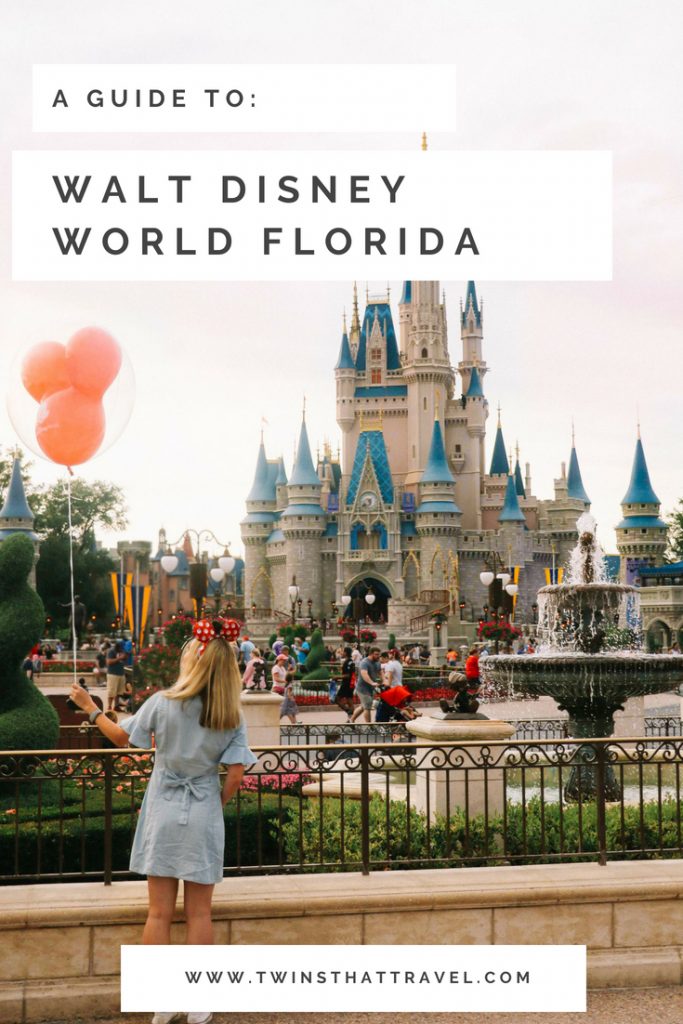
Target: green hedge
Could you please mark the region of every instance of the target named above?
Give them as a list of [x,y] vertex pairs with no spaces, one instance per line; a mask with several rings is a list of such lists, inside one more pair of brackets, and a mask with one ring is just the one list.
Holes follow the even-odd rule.
[[[66,805],[60,817],[56,808],[43,808],[41,824],[31,820],[10,821],[5,817],[0,826],[0,875],[7,877],[19,873],[26,875],[66,872],[102,872],[104,868],[104,817],[100,809],[89,802],[94,793],[88,793],[87,814],[81,815],[75,805]],[[268,864],[277,864],[279,859],[279,820],[297,813],[298,802],[296,798],[284,796],[280,800],[276,794],[262,794],[260,804],[255,796],[247,794],[240,797],[240,811],[238,820],[236,801],[232,801],[224,811],[226,831],[225,866]],[[127,813],[122,812],[119,799],[112,818],[112,866],[114,871],[127,871],[137,814],[130,812],[130,797],[122,798],[127,801]]]

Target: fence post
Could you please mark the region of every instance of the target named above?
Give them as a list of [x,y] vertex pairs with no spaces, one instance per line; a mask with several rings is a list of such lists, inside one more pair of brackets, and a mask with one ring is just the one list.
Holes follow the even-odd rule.
[[597,827],[598,861],[600,865],[605,866],[607,862],[606,853],[606,796],[605,781],[606,745],[598,740],[595,747],[596,755],[596,821]]
[[112,755],[105,753],[104,758],[104,875],[104,885],[112,885],[112,810],[113,788],[113,772]]
[[370,797],[369,786],[369,750],[361,747],[360,754],[361,784],[361,851],[362,871],[363,875],[369,875],[370,869],[370,847],[369,824],[369,801]]

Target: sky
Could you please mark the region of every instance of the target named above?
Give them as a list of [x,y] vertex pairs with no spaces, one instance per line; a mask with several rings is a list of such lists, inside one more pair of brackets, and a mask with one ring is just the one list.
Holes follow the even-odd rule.
[[[667,512],[683,494],[683,433],[680,428],[683,306],[683,66],[680,61],[683,9],[678,2],[501,2],[446,0],[308,0],[204,3],[61,0],[5,0],[0,9],[0,382],[4,396],[17,386],[17,354],[40,339],[66,340],[76,329],[93,323],[108,329],[124,346],[135,372],[136,386],[131,422],[114,445],[79,471],[85,479],[113,479],[126,491],[130,525],[123,537],[103,536],[105,544],[124,538],[154,540],[161,525],[173,541],[187,527],[210,530],[240,552],[239,527],[255,464],[262,418],[269,458],[283,454],[289,471],[305,393],[311,444],[340,439],[334,416],[334,377],[343,309],[351,304],[352,282],[312,284],[12,283],[10,154],[13,149],[84,148],[168,149],[292,148],[407,149],[420,145],[412,134],[384,135],[379,109],[375,135],[233,136],[36,135],[31,132],[31,63],[455,62],[459,72],[455,132],[429,137],[430,149],[610,149],[614,155],[614,279],[606,283],[476,283],[484,302],[484,357],[491,367],[485,383],[491,407],[487,453],[492,450],[496,406],[500,402],[506,444],[519,442],[522,462],[531,462],[533,491],[540,498],[552,497],[553,480],[569,455],[572,418],[583,476],[605,549],[614,550],[614,528],[630,475],[638,417],[654,487]],[[452,362],[460,358],[457,310],[466,282],[444,282]],[[0,402],[0,445],[13,446],[18,439]],[[33,476],[49,483],[64,471],[36,458]],[[386,282],[370,282],[371,293],[383,290]],[[391,282],[395,302],[401,284]]]

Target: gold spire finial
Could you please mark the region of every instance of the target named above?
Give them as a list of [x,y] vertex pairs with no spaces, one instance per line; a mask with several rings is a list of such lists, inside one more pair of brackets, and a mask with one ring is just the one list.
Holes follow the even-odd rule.
[[509,469],[510,475],[512,474],[513,464],[512,451],[512,447],[509,452]]
[[428,147],[427,137],[427,133],[423,131],[422,136],[421,143],[421,147],[422,151],[427,151]]
[[636,409],[637,415],[637,439],[641,441],[641,430],[640,419],[639,406],[638,404]]
[[365,291],[366,301],[366,305],[369,304],[369,285],[367,281],[366,282]]
[[516,442],[516,446],[515,450],[516,456],[517,461],[519,461],[520,449],[518,439]]
[[346,312],[344,308],[343,313],[343,334],[347,334],[347,327]]
[[437,388],[435,395],[435,399],[434,418],[437,422],[439,418],[440,398],[440,392]]
[[358,295],[357,282],[354,281],[353,290],[353,298],[351,324],[350,337],[349,335],[350,341],[355,342],[358,340],[360,333],[360,325],[358,303]]
[[302,417],[303,421],[305,421],[306,415],[306,396],[304,393],[303,398],[303,402]]
[[498,416],[497,423],[498,428],[502,427],[501,426],[501,405],[499,401],[497,407],[497,412]]

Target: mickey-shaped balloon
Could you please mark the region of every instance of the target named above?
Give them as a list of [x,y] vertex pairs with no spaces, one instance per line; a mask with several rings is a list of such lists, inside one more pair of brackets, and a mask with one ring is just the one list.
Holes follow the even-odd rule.
[[97,453],[105,436],[106,424],[103,397],[118,376],[122,363],[122,351],[117,341],[103,329],[90,327],[79,331],[71,337],[65,346],[58,342],[42,342],[33,346],[24,357],[21,368],[21,377],[24,387],[39,404],[35,429],[36,439],[41,450],[51,461],[69,467],[84,463]]

